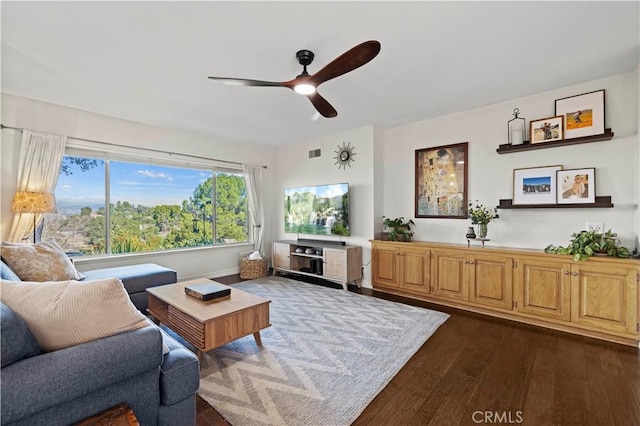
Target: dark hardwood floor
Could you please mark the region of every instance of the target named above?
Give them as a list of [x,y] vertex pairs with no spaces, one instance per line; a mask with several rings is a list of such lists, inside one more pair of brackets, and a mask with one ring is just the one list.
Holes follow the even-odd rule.
[[[640,351],[635,348],[535,327],[414,300],[388,295],[371,290],[350,288],[364,294],[446,312],[451,316],[427,341],[355,421],[353,426],[374,425],[436,425],[520,424],[535,426],[555,425],[640,426]],[[197,426],[229,425],[215,410],[198,396],[197,409]],[[241,281],[238,275],[215,279],[228,285]]]

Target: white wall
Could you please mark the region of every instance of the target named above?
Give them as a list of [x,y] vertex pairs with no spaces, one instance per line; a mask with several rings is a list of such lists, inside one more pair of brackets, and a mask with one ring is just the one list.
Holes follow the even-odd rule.
[[[596,195],[610,195],[615,208],[561,209],[528,209],[498,210],[501,218],[489,224],[490,245],[541,249],[550,244],[567,245],[572,233],[583,229],[586,221],[601,222],[618,233],[625,245],[635,247],[638,230],[638,117],[637,72],[632,72],[463,112],[384,130],[384,167],[382,192],[384,215],[391,217],[414,217],[414,150],[469,141],[468,180],[468,198],[490,206],[498,205],[499,199],[512,199],[512,169],[560,164],[566,169],[589,167],[596,167]],[[600,89],[605,89],[605,124],[616,134],[611,141],[582,144],[499,155],[495,152],[499,145],[506,143],[506,123],[512,116],[512,110],[517,106],[528,121],[554,116],[554,100]],[[466,243],[464,236],[471,221],[456,219],[413,219],[416,223],[415,239],[441,242]]]
[[[2,121],[4,125],[66,135],[71,137],[101,141],[135,147],[157,149],[230,161],[266,165],[265,179],[267,187],[273,186],[273,150],[263,146],[214,139],[200,135],[174,131],[146,125],[2,93]],[[211,277],[237,273],[239,266],[239,253],[251,250],[247,243],[228,247],[217,247],[137,255],[85,258],[77,260],[78,269],[83,270],[144,262],[154,262],[177,270],[180,280],[205,276]],[[0,160],[0,235],[4,241],[7,237],[11,222],[10,203],[16,188],[18,159],[21,132],[4,128],[1,133]],[[267,219],[272,209],[271,200],[267,200],[266,209]],[[271,229],[266,229],[266,241],[272,240]]]
[[[370,249],[368,240],[374,236],[374,171],[372,166],[374,155],[374,127],[368,126],[362,128],[281,148],[278,150],[277,171],[277,183],[274,189],[273,198],[279,201],[271,225],[277,232],[279,239],[296,239],[298,234],[285,234],[284,229],[284,188],[312,185],[347,182],[350,186],[350,225],[351,235],[342,239],[348,244],[363,246],[363,263],[365,267],[363,285],[369,285],[370,277]],[[351,167],[341,168],[334,164],[337,149],[344,143],[352,145],[355,155]],[[321,148],[321,157],[308,159],[308,150]],[[300,238],[322,239],[320,237],[300,234]],[[338,240],[338,237],[326,239]]]

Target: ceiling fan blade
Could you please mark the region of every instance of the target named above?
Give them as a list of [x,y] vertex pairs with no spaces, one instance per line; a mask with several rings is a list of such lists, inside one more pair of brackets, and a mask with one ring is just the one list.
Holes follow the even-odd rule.
[[310,77],[310,80],[317,86],[324,82],[339,76],[363,66],[377,56],[381,48],[379,41],[371,40],[360,44],[347,51],[324,67],[319,71]]
[[208,78],[228,85],[243,86],[252,86],[275,87],[289,87],[282,82],[276,82],[256,80],[235,78],[217,77],[208,77]]
[[326,99],[324,99],[317,91],[312,94],[308,95],[307,96],[318,112],[323,116],[327,118],[332,118],[337,116],[337,112],[331,104],[330,105]]

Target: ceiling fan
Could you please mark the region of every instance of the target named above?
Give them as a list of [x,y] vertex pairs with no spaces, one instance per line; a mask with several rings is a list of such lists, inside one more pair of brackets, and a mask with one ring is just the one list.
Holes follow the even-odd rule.
[[297,60],[303,67],[302,73],[292,80],[281,82],[275,82],[237,78],[215,77],[207,77],[210,79],[231,85],[273,87],[284,87],[292,89],[298,93],[307,96],[318,112],[326,118],[337,117],[337,110],[317,92],[317,88],[320,84],[361,67],[377,56],[381,47],[379,41],[371,40],[362,43],[350,49],[325,66],[315,74],[309,75],[306,67],[311,64],[314,58],[313,52],[306,50],[301,50],[296,53]]

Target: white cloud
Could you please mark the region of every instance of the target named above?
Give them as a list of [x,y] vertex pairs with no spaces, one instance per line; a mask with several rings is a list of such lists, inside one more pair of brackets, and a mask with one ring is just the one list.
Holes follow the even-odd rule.
[[136,172],[140,175],[151,178],[156,179],[165,179],[169,181],[173,181],[173,177],[165,173],[160,172],[160,173],[148,170],[139,170]]

